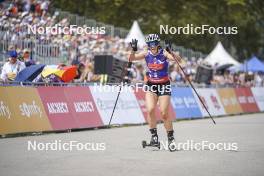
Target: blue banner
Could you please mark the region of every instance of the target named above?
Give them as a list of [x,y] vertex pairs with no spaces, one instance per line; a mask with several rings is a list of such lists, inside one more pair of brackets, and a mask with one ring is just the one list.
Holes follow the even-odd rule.
[[192,92],[191,88],[185,87],[172,87],[172,93],[171,102],[175,112],[176,112],[176,118],[178,119],[197,118],[202,118],[202,114],[199,108],[199,106]]

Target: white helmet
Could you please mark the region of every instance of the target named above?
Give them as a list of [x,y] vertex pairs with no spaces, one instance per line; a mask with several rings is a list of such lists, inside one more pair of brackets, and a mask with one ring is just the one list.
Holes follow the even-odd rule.
[[158,37],[158,34],[149,34],[146,38],[146,42],[147,44],[153,42],[157,42],[158,45],[160,41],[159,35]]

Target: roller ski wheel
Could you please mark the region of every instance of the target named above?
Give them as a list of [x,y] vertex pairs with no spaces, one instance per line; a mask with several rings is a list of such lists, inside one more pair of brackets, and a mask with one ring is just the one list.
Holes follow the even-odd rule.
[[147,145],[147,142],[143,140],[142,142],[142,146],[144,149]]
[[168,148],[170,152],[173,152],[177,150],[176,148],[176,144],[174,139],[169,141],[168,142]]
[[150,147],[158,147],[156,148],[160,149],[160,142],[156,143],[150,142],[151,143],[147,143],[147,141],[143,140],[142,142],[142,146],[143,148]]

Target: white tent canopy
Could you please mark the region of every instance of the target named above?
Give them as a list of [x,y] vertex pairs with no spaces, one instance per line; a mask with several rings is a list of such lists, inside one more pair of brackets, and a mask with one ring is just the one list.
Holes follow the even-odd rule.
[[138,46],[141,47],[145,46],[146,45],[145,40],[145,38],[141,30],[137,21],[134,21],[132,26],[125,40],[126,44],[127,43],[131,42],[132,39],[137,39],[138,41]]
[[213,66],[217,63],[218,63],[218,67],[219,66],[227,64],[240,65],[240,63],[233,58],[224,48],[221,42],[218,42],[217,44],[211,53],[206,57],[204,61],[207,62]]

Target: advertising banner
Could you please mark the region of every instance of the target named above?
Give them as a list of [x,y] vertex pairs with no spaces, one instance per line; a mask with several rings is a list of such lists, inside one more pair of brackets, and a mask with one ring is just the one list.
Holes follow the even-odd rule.
[[13,114],[13,110],[11,106],[12,102],[12,99],[9,99],[8,94],[8,88],[6,87],[0,87],[0,134],[2,134],[15,133],[19,131],[19,124],[17,120]]
[[[225,110],[222,104],[219,96],[216,90],[217,89],[211,88],[198,88],[197,91],[199,95],[203,101],[203,102],[207,108],[209,112],[212,116],[216,116],[225,115]],[[206,110],[202,104],[197,96],[196,97],[194,90],[193,92],[194,96],[196,100],[197,101],[201,111],[204,117],[209,116]]]
[[54,130],[62,130],[67,129],[78,128],[79,127],[77,122],[76,121],[73,116],[73,113],[69,106],[69,103],[65,96],[64,91],[64,87],[56,87],[52,86],[50,87],[38,87],[37,89],[41,98],[43,104],[47,115]]
[[[2,124],[6,124],[8,129],[7,133],[27,132],[42,131],[48,131],[52,130],[48,119],[43,106],[40,98],[36,89],[27,87],[9,87],[4,90],[8,98],[8,102],[4,101],[1,104],[1,114],[8,114]],[[15,129],[13,127],[9,128],[11,124],[12,127],[14,123]]]
[[259,110],[256,103],[255,99],[250,89],[251,88],[236,88],[234,89],[239,103],[240,103],[240,105],[244,112],[259,112]]
[[186,87],[172,87],[172,93],[171,102],[178,119],[191,118],[201,118],[202,116],[199,106],[195,99],[191,89]]
[[259,110],[263,112],[264,110],[264,88],[262,87],[255,87],[251,88],[251,90],[253,94],[259,109]]
[[[136,97],[142,112],[147,123],[147,110],[145,100],[145,95],[146,93],[141,89],[137,89],[139,90],[135,91],[135,95]],[[173,120],[177,119],[176,118],[176,115],[172,106],[170,102],[169,109],[169,117]],[[159,106],[157,105],[155,109],[155,113],[156,119],[160,121],[161,120],[160,109],[159,111]]]
[[220,88],[222,89],[217,89],[217,91],[220,97],[222,103],[224,107],[227,114],[235,114],[242,113],[243,111],[237,99],[235,92],[233,88]]
[[[137,100],[133,92],[132,88],[129,88],[125,86],[122,90],[123,90],[120,95],[119,98],[113,118],[111,124],[129,124],[144,123],[145,121],[139,105]],[[97,108],[104,124],[107,125],[110,119],[113,108],[118,94],[119,86],[112,86],[107,85],[103,86],[90,86],[90,89],[95,102]]]
[[68,103],[69,108],[79,128],[95,127],[102,126],[103,126],[103,124],[98,111],[94,102],[89,88],[87,87],[65,87],[64,89],[64,93]]

